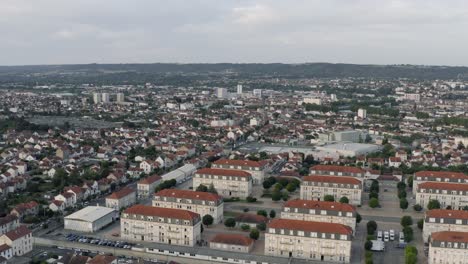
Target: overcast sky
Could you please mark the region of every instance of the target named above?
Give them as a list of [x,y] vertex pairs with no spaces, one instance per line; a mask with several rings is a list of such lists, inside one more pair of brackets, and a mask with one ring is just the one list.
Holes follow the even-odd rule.
[[248,1],[236,0],[164,0],[0,0],[0,65],[99,63],[203,62],[278,62],[291,63],[314,62],[338,62],[368,64],[403,64],[468,65],[468,0],[406,0],[398,1],[376,0],[284,0],[272,1],[252,0]]

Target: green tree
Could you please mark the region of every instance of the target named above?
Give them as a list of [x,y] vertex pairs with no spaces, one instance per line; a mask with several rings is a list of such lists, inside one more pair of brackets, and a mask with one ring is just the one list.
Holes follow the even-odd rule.
[[335,201],[334,196],[332,195],[325,195],[324,197],[324,201],[333,202]]
[[422,230],[424,225],[424,219],[420,219],[419,221],[418,219],[417,225],[420,230]]
[[204,225],[209,226],[213,224],[214,220],[214,218],[210,215],[206,214],[208,215],[203,216],[202,221]]
[[273,201],[277,201],[281,200],[282,196],[281,192],[279,191],[274,191],[272,194],[272,199]]
[[411,245],[408,245],[405,249],[405,264],[416,264],[417,262],[417,255],[418,253],[416,247]]
[[258,210],[257,213],[257,215],[259,215],[267,217],[268,216],[267,211],[263,210]]
[[406,216],[408,215],[402,217],[400,222],[403,227],[410,226],[413,224],[413,221],[411,216]]
[[374,208],[378,207],[379,205],[379,200],[375,198],[371,198],[369,201],[369,207]]
[[362,216],[358,213],[356,213],[356,223],[360,223],[362,220]]
[[375,198],[378,199],[379,198],[379,194],[376,192],[370,192],[369,195],[369,199]]
[[437,200],[433,199],[431,200],[430,200],[427,206],[428,210],[436,209],[440,209],[441,207],[440,202]]
[[412,188],[413,186],[413,176],[409,176],[407,179],[407,183],[409,188]]
[[373,235],[377,229],[377,224],[374,220],[370,220],[372,221],[367,222],[366,226],[367,228],[367,234],[369,235]]
[[245,231],[251,230],[250,229],[250,225],[246,224],[242,224],[241,227],[242,230]]
[[418,212],[422,210],[423,209],[421,205],[417,204],[416,203],[413,207],[414,210]]
[[260,232],[256,229],[252,229],[250,233],[249,237],[254,240],[258,240],[259,236],[260,236]]
[[264,223],[260,223],[256,225],[256,226],[258,230],[265,231],[266,229],[266,224]]
[[366,241],[364,246],[366,250],[371,250],[373,243],[372,245],[372,241],[368,240]]
[[411,242],[413,239],[413,230],[410,226],[406,226],[403,228],[404,238],[405,242]]
[[213,184],[214,183],[211,183],[208,188],[207,192],[215,194],[219,194],[218,193]]
[[208,187],[204,186],[206,185],[200,184],[196,189],[196,191],[201,192],[208,192]]
[[344,196],[340,198],[339,202],[341,203],[348,204],[349,203],[349,199],[345,196]]
[[406,198],[401,198],[400,201],[400,208],[404,210],[408,208],[408,202]]
[[225,226],[229,228],[231,228],[235,227],[236,223],[235,219],[233,218],[227,218],[224,223]]
[[272,209],[269,214],[270,218],[275,218],[276,216],[276,211]]
[[286,186],[286,190],[289,192],[294,192],[296,189],[297,187],[294,183],[290,182],[292,183],[288,183]]
[[377,180],[372,180],[372,182],[370,188],[370,192],[374,192],[379,193],[379,184]]

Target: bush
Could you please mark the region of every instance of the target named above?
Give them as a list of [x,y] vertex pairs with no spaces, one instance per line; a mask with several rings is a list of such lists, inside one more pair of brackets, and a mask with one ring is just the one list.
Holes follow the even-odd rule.
[[275,218],[276,216],[276,211],[275,210],[271,210],[269,214],[270,218]]
[[274,186],[274,190],[277,191],[281,191],[283,189],[283,185],[279,184],[281,183],[276,183]]
[[412,188],[413,186],[413,176],[409,176],[407,180],[408,187]]
[[398,182],[397,186],[398,190],[405,190],[406,189],[406,185],[403,181],[399,181],[401,182]]
[[366,240],[376,240],[376,236],[374,235],[367,235]]
[[334,196],[332,195],[325,195],[324,197],[324,201],[333,202],[335,201]]
[[265,231],[266,229],[266,224],[264,223],[260,223],[256,225],[257,229],[261,231]]
[[252,203],[256,202],[257,200],[258,199],[250,196],[249,195],[246,199],[247,202]]
[[273,201],[277,201],[281,200],[282,196],[281,192],[277,191],[274,191],[271,196]]
[[403,227],[410,226],[413,224],[413,220],[412,220],[411,216],[404,216],[401,218],[401,222],[400,222]]
[[[365,264],[373,264],[373,253],[371,252],[366,252],[365,257]],[[368,241],[365,243],[370,242],[372,248],[372,242]]]
[[377,229],[377,223],[375,221],[371,220],[372,221],[367,222],[366,226],[367,228],[367,234],[369,235],[373,235]]
[[264,189],[268,189],[276,183],[276,178],[275,178],[271,176],[272,177],[267,178],[263,183],[263,187]]
[[289,192],[294,192],[296,190],[297,186],[295,185],[296,184],[290,183],[286,185],[286,190]]
[[418,212],[422,210],[423,209],[421,205],[417,204],[416,203],[413,207],[414,210]]
[[379,184],[377,180],[372,180],[372,182],[370,188],[370,192],[380,193],[379,192]]
[[420,230],[422,230],[424,225],[424,219],[420,219],[419,221],[418,219],[417,225]]
[[403,210],[408,208],[408,202],[406,198],[401,198],[400,201],[400,208],[403,209]]
[[373,198],[369,200],[369,207],[374,208],[378,207],[379,206],[379,202],[377,198]]
[[260,236],[260,232],[256,229],[252,229],[254,230],[251,230],[249,237],[254,240],[258,240],[259,236]]
[[204,225],[209,226],[213,224],[214,220],[214,218],[210,215],[206,214],[208,215],[203,216],[202,221]]
[[247,231],[250,230],[250,226],[247,224],[243,224],[242,226],[241,224],[241,228],[243,231]]
[[196,189],[196,191],[201,192],[206,192],[208,191],[208,187],[202,184],[200,184]]
[[417,262],[417,253],[418,255],[417,249],[413,246],[407,246],[405,249],[405,264],[416,264]]
[[348,204],[349,203],[349,199],[345,196],[344,196],[340,198],[339,202],[342,203]]
[[235,227],[236,223],[236,222],[234,218],[229,218],[225,220],[224,225],[227,227],[231,228]]
[[372,243],[370,240],[367,240],[364,245],[364,248],[367,250],[371,250],[373,244]]
[[258,210],[257,213],[257,215],[259,215],[267,217],[268,215],[266,211],[264,210]]
[[441,207],[440,202],[437,200],[433,200],[435,199],[431,200],[430,200],[427,206],[427,207],[429,210],[436,209],[440,209]]

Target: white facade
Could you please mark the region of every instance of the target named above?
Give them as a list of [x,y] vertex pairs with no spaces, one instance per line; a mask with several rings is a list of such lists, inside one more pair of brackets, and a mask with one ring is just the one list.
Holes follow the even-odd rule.
[[423,231],[423,241],[428,242],[432,233],[443,231],[449,231],[468,232],[468,211],[460,210],[434,209],[426,212],[424,220]]
[[429,248],[428,261],[429,264],[442,264],[467,263],[468,255],[468,233],[462,232],[443,231],[434,233],[429,244]]
[[366,119],[367,117],[367,110],[362,108],[359,108],[358,111],[357,116],[358,114],[358,117],[362,119]]
[[68,216],[64,217],[64,228],[68,230],[73,230],[81,232],[88,232],[90,233],[95,232],[112,223],[117,218],[118,214],[114,209],[109,208],[105,207],[93,206],[89,206]]
[[122,103],[125,102],[125,97],[123,93],[117,93],[117,97],[116,100],[118,103]]
[[102,102],[105,103],[109,103],[110,101],[110,97],[109,93],[102,93]]
[[237,87],[237,94],[240,95],[243,93],[243,88],[242,84],[238,84]]
[[445,208],[450,207],[455,210],[460,210],[467,206],[468,206],[468,184],[443,183],[435,182],[426,182],[418,185],[416,196],[416,203],[421,205],[425,209],[431,200],[436,200],[440,202],[441,208]]
[[305,176],[300,188],[300,198],[304,200],[312,200],[323,201],[326,195],[332,195],[337,202],[341,197],[346,197],[349,199],[349,203],[353,205],[361,205],[362,193],[362,184],[360,180],[354,178],[342,176]]
[[196,189],[200,185],[210,186],[212,184],[217,191],[220,196],[227,197],[234,197],[245,198],[251,195],[252,191],[252,183],[253,185],[252,177],[249,173],[242,171],[229,170],[221,169],[201,169],[196,172],[193,181],[193,188]]
[[217,88],[216,91],[216,96],[221,99],[224,99],[228,97],[228,92],[226,88]]
[[11,247],[14,256],[21,256],[33,250],[33,241],[32,232],[25,226],[21,226],[5,234],[0,237],[0,245],[5,244]]
[[102,97],[100,93],[93,93],[93,100],[94,104],[100,104],[98,103],[102,102]]

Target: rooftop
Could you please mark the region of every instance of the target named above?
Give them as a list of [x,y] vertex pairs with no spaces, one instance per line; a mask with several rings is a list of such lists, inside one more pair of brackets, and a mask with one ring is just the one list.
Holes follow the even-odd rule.
[[426,217],[446,218],[459,219],[468,219],[468,211],[460,210],[437,209],[436,209],[434,209],[426,212]]
[[188,190],[170,189],[164,189],[154,194],[154,196],[171,197],[189,199],[199,200],[216,201],[222,201],[222,197],[216,194],[207,192],[201,192]]
[[297,200],[293,200],[287,201],[284,205],[284,207],[300,208],[311,209],[323,210],[332,211],[336,211],[355,212],[356,208],[353,206],[348,204],[336,202],[318,201],[309,200],[305,200],[295,199]]
[[247,172],[238,170],[222,169],[208,168],[204,168],[196,171],[197,174],[202,174],[215,175],[226,176],[245,177],[251,177],[251,174]]
[[342,225],[342,224],[323,222],[305,221],[301,220],[279,219],[274,219],[269,223],[268,228],[274,228],[292,230],[296,230],[312,232],[330,233],[335,234],[352,235],[352,229],[348,226]]
[[468,243],[468,232],[445,231],[440,231],[442,232],[433,232],[431,235],[431,241],[456,242],[463,242]]
[[247,246],[251,245],[254,241],[250,238],[240,234],[217,234],[212,238],[210,242],[226,244],[235,245]]
[[313,175],[309,176],[305,176],[303,177],[303,181],[320,182],[336,183],[351,184],[356,184],[360,185],[361,183],[362,182],[357,179],[352,177],[340,176],[332,176],[324,175],[326,176],[320,175]]
[[93,222],[107,215],[113,213],[117,213],[114,209],[106,207],[94,206],[88,206],[72,214],[65,217],[65,219],[76,220],[78,220],[88,222]]
[[125,214],[133,214],[138,215],[153,216],[169,218],[176,219],[193,220],[199,218],[200,218],[199,214],[186,210],[179,209],[165,208],[149,206],[139,204],[133,206],[129,208],[124,211]]

